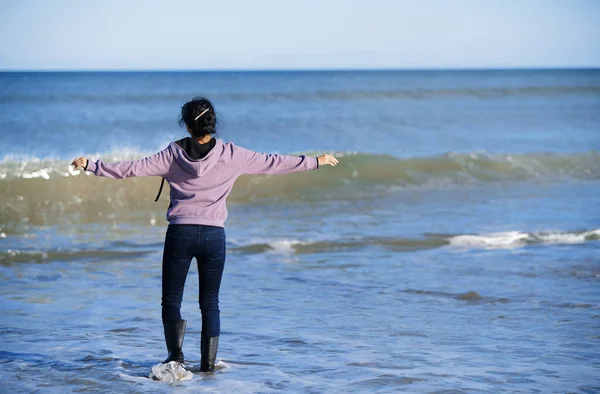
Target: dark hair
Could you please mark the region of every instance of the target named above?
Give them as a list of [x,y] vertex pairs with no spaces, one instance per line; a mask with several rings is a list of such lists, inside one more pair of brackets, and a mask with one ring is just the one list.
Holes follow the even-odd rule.
[[[215,134],[218,122],[216,113],[212,104],[208,99],[201,97],[196,97],[184,104],[181,109],[181,114],[178,119],[178,124],[181,126],[186,125],[190,131],[193,137],[200,138],[208,134]],[[198,117],[201,113],[202,115]]]

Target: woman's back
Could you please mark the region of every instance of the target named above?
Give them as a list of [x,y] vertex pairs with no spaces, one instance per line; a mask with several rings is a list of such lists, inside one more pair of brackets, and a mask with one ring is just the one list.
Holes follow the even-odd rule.
[[133,176],[162,176],[168,181],[171,189],[170,195],[171,203],[166,215],[170,224],[196,224],[223,227],[227,216],[226,199],[230,192],[237,177],[244,174],[283,174],[318,169],[318,157],[293,156],[259,153],[216,139],[212,148],[203,157],[196,160],[192,159],[196,142],[185,139],[171,143],[168,147],[154,155],[138,161],[124,161],[116,163],[106,163],[101,160],[89,163],[86,169],[99,176],[115,178],[123,178]]

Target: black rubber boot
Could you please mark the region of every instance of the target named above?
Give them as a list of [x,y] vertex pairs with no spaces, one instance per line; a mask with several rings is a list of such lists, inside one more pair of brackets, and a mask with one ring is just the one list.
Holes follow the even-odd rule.
[[201,341],[201,367],[200,372],[212,372],[214,371],[219,338],[218,336],[214,337],[207,337],[202,334]]
[[182,347],[186,328],[186,320],[178,320],[180,321],[163,322],[165,339],[168,352],[168,358],[162,363],[167,363],[171,361],[176,361],[184,364],[184,355],[182,351]]

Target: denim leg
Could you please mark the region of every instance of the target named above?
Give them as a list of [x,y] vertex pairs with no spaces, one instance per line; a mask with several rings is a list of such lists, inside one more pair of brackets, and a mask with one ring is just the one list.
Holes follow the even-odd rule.
[[215,337],[220,335],[220,328],[219,295],[220,286],[224,268],[226,253],[226,243],[225,234],[223,229],[218,229],[202,235],[200,241],[205,244],[205,248],[199,248],[199,252],[196,256],[198,264],[199,282],[199,304],[202,315],[202,334],[209,337]]
[[169,226],[166,236],[163,254],[162,279],[162,318],[163,322],[172,321],[177,321],[181,319],[180,311],[186,279],[189,270],[190,264],[195,252],[193,246],[195,246],[197,237],[188,229],[177,226]]

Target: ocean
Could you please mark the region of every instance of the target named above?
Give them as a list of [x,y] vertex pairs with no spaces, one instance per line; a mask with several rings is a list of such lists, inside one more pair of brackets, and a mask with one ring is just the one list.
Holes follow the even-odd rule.
[[[312,393],[487,392],[600,393],[600,70],[493,70],[481,71],[168,72],[0,73],[0,313],[0,379],[4,392],[198,392],[247,393],[302,392]],[[287,154],[336,154],[341,164],[311,172],[279,176],[243,176],[237,181],[228,203],[229,217],[226,223],[228,255],[221,291],[221,333],[217,372],[174,383],[148,380],[151,367],[166,357],[160,313],[162,248],[166,227],[167,190],[154,202],[161,178],[100,179],[68,167],[72,159],[80,155],[109,161],[147,157],[187,134],[176,122],[182,104],[196,95],[212,100],[220,117],[219,138],[256,151]],[[191,265],[181,314],[189,322],[183,348],[191,371],[198,371],[201,321],[198,306],[197,267]]]

